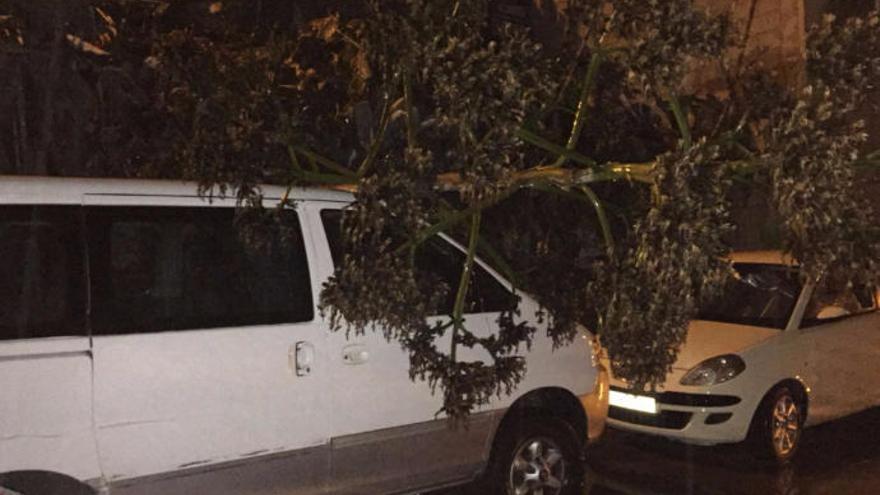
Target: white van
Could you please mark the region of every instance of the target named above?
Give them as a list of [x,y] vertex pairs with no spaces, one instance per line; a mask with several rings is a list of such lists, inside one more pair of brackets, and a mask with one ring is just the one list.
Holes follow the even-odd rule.
[[[150,181],[0,177],[0,491],[30,495],[92,493],[135,494],[230,494],[405,493],[475,480],[485,472],[504,493],[562,493],[578,469],[582,446],[602,433],[607,409],[607,376],[598,364],[590,336],[556,351],[541,329],[527,358],[527,375],[515,392],[474,413],[468,428],[449,429],[444,418],[435,416],[443,400],[423,382],[410,380],[408,356],[376,331],[359,337],[331,331],[316,307],[322,284],[332,273],[340,212],[353,198],[347,193],[296,189],[292,223],[302,230],[284,247],[259,256],[244,248],[233,224],[234,199],[200,199],[193,183]],[[480,262],[466,324],[477,334],[490,331],[510,298],[510,285]],[[444,265],[461,268],[462,248],[439,236],[426,257],[442,272]],[[520,303],[521,314],[535,319],[537,303],[525,296]],[[266,206],[276,205],[285,190],[265,187]]]

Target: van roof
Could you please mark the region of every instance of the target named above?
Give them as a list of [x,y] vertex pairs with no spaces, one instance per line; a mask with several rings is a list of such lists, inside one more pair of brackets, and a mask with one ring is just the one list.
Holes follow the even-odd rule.
[[[193,182],[170,180],[122,179],[25,176],[0,176],[0,203],[32,203],[81,204],[84,195],[127,195],[198,197],[198,184]],[[328,189],[312,188],[295,188],[291,190],[290,197],[296,200],[310,200],[348,202],[354,200],[350,193]],[[263,185],[260,188],[265,199],[281,199],[287,189],[281,186]],[[234,197],[234,189],[221,196],[219,190],[215,190],[214,197]]]
[[778,250],[761,250],[759,251],[744,251],[734,252],[729,255],[730,262],[739,263],[744,263],[767,264],[789,266],[796,266],[797,262],[790,255]]

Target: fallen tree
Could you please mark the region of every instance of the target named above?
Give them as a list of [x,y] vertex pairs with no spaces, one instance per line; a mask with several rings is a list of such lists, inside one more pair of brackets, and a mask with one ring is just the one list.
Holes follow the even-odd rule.
[[[526,371],[517,357],[536,330],[513,312],[499,317],[500,333],[481,339],[469,332],[462,313],[474,257],[480,254],[548,308],[549,333],[559,345],[571,341],[580,321],[597,330],[612,359],[613,372],[637,386],[649,387],[663,380],[700,304],[717,293],[731,269],[723,259],[732,244],[731,194],[739,189],[762,191],[779,219],[780,247],[801,261],[805,277],[829,272],[857,283],[876,278],[877,231],[854,190],[858,169],[876,164],[877,155],[863,152],[864,129],[853,116],[880,75],[880,29],[876,12],[864,19],[826,20],[810,32],[802,81],[784,83],[742,59],[749,28],[695,9],[688,0],[572,0],[549,14],[552,37],[536,41],[536,30],[510,20],[503,5],[485,0],[371,1],[308,21],[296,7],[256,17],[244,2],[146,3],[108,0],[74,2],[43,11],[26,2],[11,2],[2,17],[3,66],[17,75],[3,86],[1,107],[18,116],[7,135],[17,164],[35,160],[37,173],[71,173],[52,166],[52,143],[63,142],[54,124],[62,111],[100,122],[92,164],[113,163],[111,174],[194,178],[208,195],[235,191],[247,212],[241,223],[264,225],[258,183],[345,188],[356,196],[343,221],[346,257],[323,290],[322,305],[336,328],[360,333],[378,328],[409,351],[412,377],[428,381],[444,393],[444,412],[455,419],[517,384]],[[413,264],[420,243],[441,231],[457,234],[469,249],[457,287],[441,287]],[[725,90],[697,98],[683,81],[698,59],[715,66]],[[448,291],[457,301],[446,323],[425,323]],[[461,362],[456,355],[461,346],[483,346],[494,362]],[[28,78],[47,88],[36,101],[25,94]],[[99,102],[67,101],[58,94],[64,87]],[[433,342],[440,335],[451,334],[451,348],[439,350]],[[36,59],[44,73],[28,75],[27,61]],[[41,132],[27,131],[33,121],[42,123]],[[530,212],[511,222],[511,210]],[[32,102],[39,111],[21,110]]]

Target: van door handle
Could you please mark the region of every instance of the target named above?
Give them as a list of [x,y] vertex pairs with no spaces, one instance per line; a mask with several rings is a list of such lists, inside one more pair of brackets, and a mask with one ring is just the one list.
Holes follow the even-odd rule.
[[369,361],[370,354],[366,347],[361,344],[352,344],[343,348],[343,362],[348,365],[358,365],[363,364]]
[[289,350],[289,360],[293,362],[296,376],[306,376],[310,374],[315,355],[314,346],[310,343],[306,341],[299,341]]

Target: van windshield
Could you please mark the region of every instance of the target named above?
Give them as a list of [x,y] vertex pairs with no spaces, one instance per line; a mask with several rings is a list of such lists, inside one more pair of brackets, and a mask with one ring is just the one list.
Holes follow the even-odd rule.
[[734,265],[736,276],[731,279],[718,298],[708,302],[699,312],[698,319],[773,328],[784,329],[789,320],[801,290],[801,286],[796,268],[778,265],[749,263],[739,263]]

